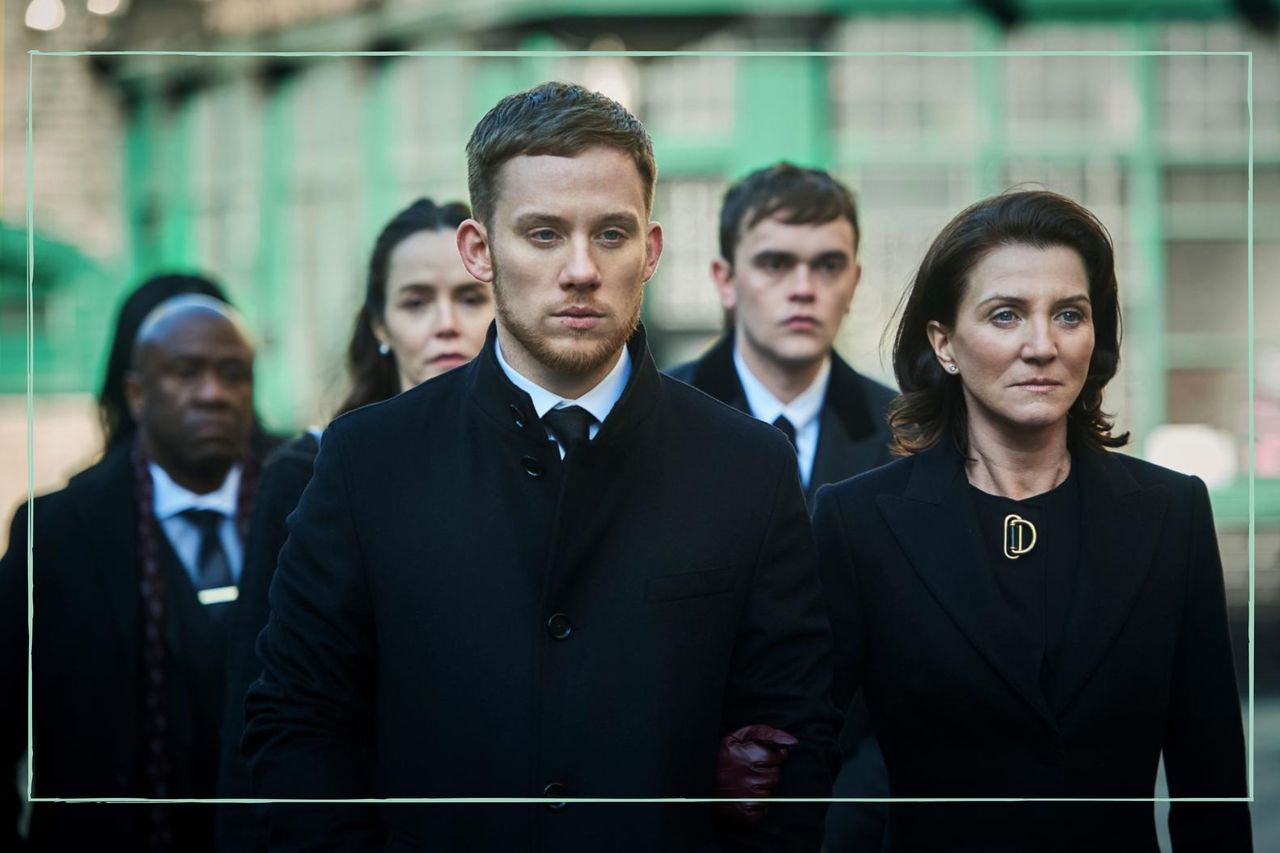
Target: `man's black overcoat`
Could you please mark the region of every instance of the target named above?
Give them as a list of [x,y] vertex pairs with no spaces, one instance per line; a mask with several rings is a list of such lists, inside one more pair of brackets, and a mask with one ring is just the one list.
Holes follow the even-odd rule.
[[[845,700],[861,685],[886,760],[893,797],[1152,798],[1161,755],[1172,797],[1242,797],[1246,795],[1244,738],[1225,609],[1222,571],[1207,492],[1202,481],[1120,454],[1082,448],[1072,453],[1081,506],[1080,557],[1062,654],[1047,696],[1028,665],[981,540],[961,455],[948,439],[934,448],[822,490],[813,519],[838,655],[834,695]],[[1148,803],[893,804],[885,844],[887,851],[1014,853],[1158,853],[1152,805]],[[1245,804],[1174,803],[1169,821],[1174,853],[1249,850],[1249,816]]]
[[[711,795],[720,736],[749,723],[769,723],[801,738],[785,768],[779,796],[827,796],[837,716],[829,701],[830,639],[814,563],[814,545],[790,447],[780,433],[656,372],[641,329],[630,340],[633,376],[594,441],[562,462],[525,394],[510,383],[495,360],[494,329],[478,359],[390,400],[341,417],[329,426],[270,589],[271,617],[258,643],[264,674],[248,691],[245,745],[259,795],[277,797],[695,797]],[[519,806],[495,813],[475,806],[382,806],[391,849],[684,851],[720,849],[708,805],[611,808],[573,802],[563,807]],[[278,811],[272,839],[281,849],[319,849],[357,830],[348,813],[313,810]],[[764,849],[817,849],[822,807],[779,813],[743,844]],[[362,782],[373,763],[373,788]]]
[[[64,489],[35,499],[33,519],[32,735],[35,797],[145,797],[144,765],[141,758],[143,614],[139,583],[137,510],[130,440],[112,450],[97,464],[76,475]],[[174,797],[214,797],[224,673],[220,636],[203,612],[163,532],[157,532],[162,570],[168,575],[169,751]],[[0,646],[0,767],[8,777],[27,745],[27,516],[25,503],[14,516],[7,553],[0,560],[0,597],[3,631]],[[93,849],[110,840],[119,849],[144,849],[147,840],[147,807],[134,805],[35,804],[32,811],[30,845],[37,850]],[[178,844],[189,851],[212,848],[212,807],[180,805],[166,807]],[[0,803],[6,832],[13,825],[15,800],[7,795]],[[254,444],[255,456],[264,454],[271,443]]]
[[[896,392],[859,374],[833,351],[830,378],[820,417],[819,439],[805,499],[812,510],[816,493],[824,485],[852,477],[891,461],[891,433],[887,420],[887,409]],[[840,738],[841,767],[832,792],[834,797],[888,797],[888,784],[885,766],[869,722],[865,703],[859,694],[845,709],[845,719]],[[733,360],[734,334],[725,334],[699,359],[677,366],[667,373],[750,415],[751,411]],[[833,803],[827,814],[824,844],[828,853],[860,853],[863,849],[878,850],[888,809],[883,804]]]

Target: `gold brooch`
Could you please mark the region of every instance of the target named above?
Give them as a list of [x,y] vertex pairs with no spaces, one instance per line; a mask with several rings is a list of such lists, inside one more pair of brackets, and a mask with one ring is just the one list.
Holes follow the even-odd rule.
[[[1036,529],[1031,522],[1015,514],[1008,514],[1004,520],[1004,555],[1009,559],[1016,559],[1032,550],[1036,543]],[[1026,542],[1026,532],[1029,532],[1030,541]]]

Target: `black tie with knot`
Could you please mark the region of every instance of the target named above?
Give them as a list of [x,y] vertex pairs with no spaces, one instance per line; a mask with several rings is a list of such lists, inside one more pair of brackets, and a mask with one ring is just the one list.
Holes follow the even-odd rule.
[[225,516],[214,510],[192,508],[181,513],[202,535],[196,561],[196,587],[198,591],[232,586],[233,582],[229,560],[221,541],[220,526]]
[[545,413],[542,419],[563,448],[566,456],[574,449],[587,443],[590,426],[597,420],[591,413],[579,406],[574,405],[561,408],[554,408]]
[[785,435],[798,454],[798,449],[796,445],[796,431],[794,425],[783,415],[779,415],[771,424]]

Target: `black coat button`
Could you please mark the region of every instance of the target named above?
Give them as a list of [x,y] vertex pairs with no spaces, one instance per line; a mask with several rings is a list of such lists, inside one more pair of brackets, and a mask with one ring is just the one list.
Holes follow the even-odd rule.
[[548,631],[551,637],[557,640],[563,640],[569,637],[572,631],[572,626],[567,616],[562,613],[556,613],[549,618],[547,624]]
[[[568,790],[566,786],[561,783],[554,782],[547,785],[543,790],[543,797],[562,797],[567,796]],[[550,810],[556,811],[564,808],[568,804],[564,802],[552,802],[545,805]]]
[[522,428],[524,425],[524,420],[520,410],[515,404],[509,404],[509,410],[513,418],[515,425]]
[[539,461],[533,457],[529,456],[524,456],[521,460],[524,470],[530,477],[539,478],[543,476],[544,472],[543,467]]

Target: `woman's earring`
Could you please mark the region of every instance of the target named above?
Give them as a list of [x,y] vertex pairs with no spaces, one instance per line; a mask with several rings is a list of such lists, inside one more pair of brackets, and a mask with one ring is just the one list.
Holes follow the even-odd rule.
[[958,367],[954,362],[946,364],[946,370],[952,374],[956,374],[958,371]]
[[383,356],[387,356],[390,352],[390,348],[388,344],[384,342],[379,344],[378,350],[379,354]]

